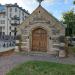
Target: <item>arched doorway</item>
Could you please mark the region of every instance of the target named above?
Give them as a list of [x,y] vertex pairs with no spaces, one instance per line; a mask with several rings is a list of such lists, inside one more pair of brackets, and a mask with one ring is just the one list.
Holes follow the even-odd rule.
[[45,30],[41,28],[38,28],[32,31],[32,51],[39,51],[46,52],[47,50],[47,34],[46,30]]

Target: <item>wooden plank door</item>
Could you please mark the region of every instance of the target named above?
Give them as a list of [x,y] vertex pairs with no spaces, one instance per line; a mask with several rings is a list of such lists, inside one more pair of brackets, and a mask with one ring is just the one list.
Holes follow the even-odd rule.
[[33,30],[32,35],[32,51],[47,51],[47,33],[44,29],[40,28],[35,29],[37,30]]

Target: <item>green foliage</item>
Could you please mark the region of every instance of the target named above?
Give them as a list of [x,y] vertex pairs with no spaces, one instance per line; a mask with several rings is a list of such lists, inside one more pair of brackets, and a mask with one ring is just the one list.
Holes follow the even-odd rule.
[[75,75],[75,65],[72,65],[62,64],[50,62],[40,61],[30,61],[28,62],[27,62],[23,64],[22,64],[19,66],[18,66],[11,71],[7,74],[5,75]]
[[73,2],[74,6],[75,4],[75,0]]
[[75,35],[75,14],[73,10],[69,11],[63,14],[63,18],[64,24],[67,24],[66,32],[66,36],[70,36]]
[[63,14],[63,16],[64,22],[68,24],[74,21],[75,17],[74,11],[72,10],[70,11],[69,11]]

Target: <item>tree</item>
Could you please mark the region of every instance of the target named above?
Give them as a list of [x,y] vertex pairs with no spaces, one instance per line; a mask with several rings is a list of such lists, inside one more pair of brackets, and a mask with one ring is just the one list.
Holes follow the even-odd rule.
[[75,14],[73,10],[69,11],[63,14],[63,20],[64,24],[67,24],[66,32],[66,36],[71,36],[75,35]]
[[75,4],[75,0],[73,2],[74,6]]

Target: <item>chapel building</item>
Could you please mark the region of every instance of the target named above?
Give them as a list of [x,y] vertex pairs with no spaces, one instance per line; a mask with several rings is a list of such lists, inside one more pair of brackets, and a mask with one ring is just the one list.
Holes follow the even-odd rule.
[[50,54],[56,54],[56,53],[61,51],[65,51],[65,44],[62,40],[64,39],[62,39],[65,35],[65,29],[63,25],[53,16],[40,5],[35,9],[37,10],[34,10],[32,14],[19,26],[17,30],[18,30],[18,35],[22,36],[21,37],[20,41],[21,43],[21,50],[29,52],[31,51],[38,52],[46,52]]

